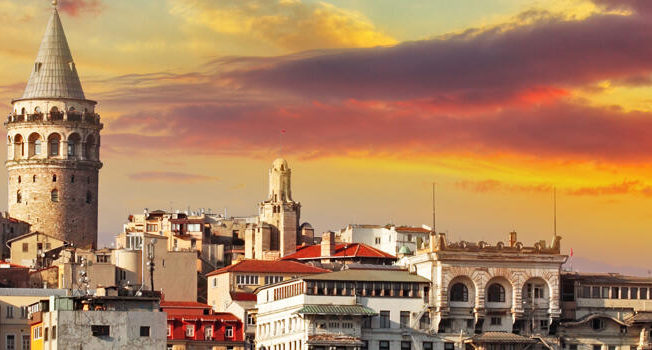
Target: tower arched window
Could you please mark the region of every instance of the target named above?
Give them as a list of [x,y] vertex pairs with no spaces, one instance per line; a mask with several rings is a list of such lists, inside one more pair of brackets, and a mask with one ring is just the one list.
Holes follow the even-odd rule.
[[92,193],[89,191],[87,191],[86,198],[86,203],[89,204],[92,202]]
[[468,300],[468,289],[466,285],[462,283],[455,283],[451,288],[450,297],[450,301],[463,302],[467,302]]
[[19,184],[23,181],[22,180],[21,176],[18,176],[18,182]]
[[18,134],[14,136],[14,159],[20,159],[25,156],[24,155],[24,146],[23,139],[22,135]]
[[69,157],[75,157],[79,155],[79,148],[81,143],[81,139],[79,135],[80,134],[74,133],[69,136],[68,141],[67,153]]
[[71,179],[70,182],[73,183],[75,182],[75,176],[73,175],[71,175]]
[[56,182],[57,181],[57,177],[56,174],[53,174],[52,177],[52,182]]
[[22,195],[19,189],[16,193],[16,201],[17,203],[21,203],[22,201]]
[[58,156],[60,153],[60,144],[61,136],[56,133],[52,133],[48,138],[48,144],[49,150],[48,154],[51,156]]
[[33,182],[36,182],[36,175],[33,175]]
[[29,157],[36,156],[34,155],[39,155],[41,152],[41,136],[37,133],[33,133],[29,135],[28,142],[28,147]]
[[51,201],[54,202],[59,202],[59,193],[57,189],[53,189],[51,192]]
[[494,283],[489,286],[488,290],[487,299],[488,302],[505,302],[505,288],[501,285],[497,283]]

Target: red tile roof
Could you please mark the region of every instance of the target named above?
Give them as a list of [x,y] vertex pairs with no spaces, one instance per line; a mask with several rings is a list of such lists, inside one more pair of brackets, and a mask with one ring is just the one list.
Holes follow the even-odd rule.
[[256,301],[257,299],[256,295],[254,293],[238,292],[230,292],[231,299],[237,301]]
[[[341,258],[375,258],[396,259],[396,257],[373,247],[362,243],[340,243],[335,246],[335,253],[332,257]],[[283,257],[282,260],[294,260],[315,259],[321,257],[321,245],[312,245],[310,246],[298,246],[296,253]]]
[[161,301],[160,304],[161,308],[197,308],[206,309],[211,308],[211,306],[207,304],[197,302],[177,301]]
[[210,272],[206,276],[211,276],[229,272],[239,272],[262,273],[278,273],[301,274],[310,274],[330,272],[329,270],[322,269],[291,261],[285,261],[279,260],[275,261],[253,260],[244,260],[235,264]]

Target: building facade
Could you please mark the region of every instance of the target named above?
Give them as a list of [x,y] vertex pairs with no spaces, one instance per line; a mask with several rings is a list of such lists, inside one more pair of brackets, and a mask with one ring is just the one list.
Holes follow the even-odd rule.
[[5,124],[7,131],[8,208],[10,216],[32,224],[32,230],[38,231],[82,247],[95,247],[97,243],[98,195],[98,174],[102,164],[99,157],[100,131],[103,127],[95,110],[96,102],[85,97],[56,7],[54,7],[25,91],[21,97],[12,101],[12,112]]
[[405,270],[347,270],[303,277],[259,288],[256,292],[257,296],[258,318],[256,337],[256,348],[268,350],[386,349],[430,349],[439,348],[438,338],[429,333],[430,323],[428,308],[430,281]]
[[418,250],[428,247],[431,228],[427,226],[418,227],[387,225],[371,225],[351,224],[336,233],[336,239],[338,242],[351,243],[363,243],[392,255],[396,256],[400,253],[414,254]]
[[168,349],[175,350],[224,350],[228,349],[239,350],[244,350],[244,334],[242,321],[230,313],[222,313],[212,312],[210,305],[196,302],[183,302],[163,301],[160,309],[167,314],[167,343]]

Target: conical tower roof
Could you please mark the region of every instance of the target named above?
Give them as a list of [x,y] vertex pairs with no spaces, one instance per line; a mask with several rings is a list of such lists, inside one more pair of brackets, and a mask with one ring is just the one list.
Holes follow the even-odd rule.
[[80,80],[78,76],[59,16],[58,12],[55,7],[48,23],[47,28],[41,43],[39,51],[22,99],[41,98],[60,98],[85,99]]

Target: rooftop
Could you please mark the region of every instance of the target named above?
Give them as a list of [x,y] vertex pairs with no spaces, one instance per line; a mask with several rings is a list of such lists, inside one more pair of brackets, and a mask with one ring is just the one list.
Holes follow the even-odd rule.
[[[396,257],[377,249],[362,243],[340,243],[335,246],[335,253],[329,258],[373,258],[396,259]],[[312,245],[308,246],[298,246],[297,251],[293,254],[288,255],[282,258],[282,260],[307,260],[321,258],[321,245]]]
[[307,274],[315,274],[329,272],[329,270],[314,267],[296,262],[280,260],[275,261],[255,260],[243,260],[235,264],[213,271],[206,275],[207,277],[224,273],[231,272],[267,273]]
[[645,284],[647,285],[652,284],[652,277],[629,276],[616,273],[593,273],[571,272],[562,272],[562,278],[575,280],[581,283],[592,284]]

